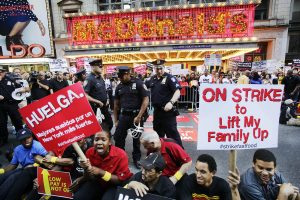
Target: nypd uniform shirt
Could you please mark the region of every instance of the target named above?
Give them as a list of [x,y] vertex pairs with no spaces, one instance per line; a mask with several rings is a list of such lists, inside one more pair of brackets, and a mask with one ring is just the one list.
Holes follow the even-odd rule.
[[151,95],[152,105],[159,108],[163,107],[170,101],[174,94],[177,89],[181,89],[180,85],[175,77],[170,74],[166,73],[164,73],[162,77],[158,78],[156,75],[152,77],[151,78],[150,80],[146,82],[147,87],[151,89]]
[[0,81],[0,95],[1,95],[5,98],[2,100],[0,100],[0,103],[17,103],[17,101],[13,99],[11,95],[13,91],[17,88],[21,87],[21,85],[17,84],[13,81],[6,77],[5,77],[1,80]]
[[101,76],[97,76],[94,74],[92,72],[84,82],[84,89],[87,94],[96,99],[101,101],[102,103],[106,103],[107,99],[107,95],[106,90],[105,83],[102,77]]
[[120,108],[127,110],[135,110],[140,109],[140,107],[142,103],[143,98],[148,96],[148,92],[145,85],[144,86],[143,82],[137,79],[130,79],[132,80],[128,83],[123,83],[121,82],[117,87],[115,93],[115,99],[120,100]]

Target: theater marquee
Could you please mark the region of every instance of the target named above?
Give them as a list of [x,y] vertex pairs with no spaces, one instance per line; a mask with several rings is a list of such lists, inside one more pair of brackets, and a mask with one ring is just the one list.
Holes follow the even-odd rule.
[[68,26],[69,40],[70,46],[85,45],[110,44],[122,43],[151,42],[155,41],[160,42],[194,40],[201,42],[212,39],[217,40],[225,40],[229,38],[248,38],[253,36],[254,11],[255,5],[251,4],[249,5],[238,5],[232,6],[210,7],[180,8],[174,8],[163,10],[159,9],[155,10],[140,10],[124,12],[115,12],[91,13],[66,16]]

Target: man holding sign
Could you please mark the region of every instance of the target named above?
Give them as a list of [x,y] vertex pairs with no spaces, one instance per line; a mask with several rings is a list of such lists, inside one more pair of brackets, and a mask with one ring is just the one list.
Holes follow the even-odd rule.
[[276,167],[276,159],[273,153],[265,149],[260,149],[255,152],[253,159],[253,166],[246,171],[241,177],[241,183],[239,189],[242,199],[247,200],[289,200],[287,199],[300,200],[299,189],[291,184],[286,182],[282,175],[279,172],[275,171]]

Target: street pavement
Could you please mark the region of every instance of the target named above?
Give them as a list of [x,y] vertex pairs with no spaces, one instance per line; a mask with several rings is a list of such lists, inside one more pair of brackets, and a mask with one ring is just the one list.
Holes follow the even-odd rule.
[[[277,161],[277,169],[284,175],[286,179],[294,185],[300,187],[300,139],[300,128],[291,126],[279,125],[279,137],[278,148],[269,149],[275,154]],[[199,155],[205,153],[212,155],[216,160],[218,168],[216,175],[221,177],[226,178],[228,171],[228,165],[229,151],[200,151],[196,149],[196,141],[197,127],[197,113],[185,112],[181,112],[181,114],[177,120],[178,122],[178,127],[185,141],[183,143],[185,150],[189,153],[193,160],[193,165]],[[245,172],[248,168],[252,166],[252,158],[255,150],[237,150],[237,165],[241,173]],[[126,153],[127,151],[129,156],[130,168],[133,173],[137,172],[132,163],[131,153],[132,151],[132,139],[128,136],[126,140]],[[4,156],[4,152],[10,145],[6,145],[1,147],[0,148],[1,153],[0,158],[0,163],[3,165],[9,164],[8,163]],[[151,115],[145,125],[145,130],[148,131],[152,129],[152,117]],[[9,143],[17,145],[18,143],[15,139],[14,135],[10,134]],[[189,171],[189,173],[193,173],[194,169],[194,164]],[[143,158],[145,155],[145,150],[141,147],[143,154]],[[12,127],[10,125],[8,130],[12,131]]]

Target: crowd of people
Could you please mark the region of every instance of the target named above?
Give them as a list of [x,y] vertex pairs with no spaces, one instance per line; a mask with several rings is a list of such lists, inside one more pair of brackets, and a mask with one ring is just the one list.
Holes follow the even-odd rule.
[[[238,72],[229,74],[205,71],[202,75],[193,72],[188,76],[174,76],[165,72],[164,60],[156,60],[151,63],[153,74],[149,68],[145,77],[132,75],[129,67],[119,67],[116,74],[111,77],[103,74],[103,67],[102,60],[95,60],[90,62],[92,71],[88,75],[85,70],[80,70],[73,75],[61,72],[52,73],[40,71],[29,75],[17,68],[11,73],[0,67],[0,145],[7,143],[8,135],[7,124],[8,115],[16,130],[16,135],[21,144],[14,149],[13,157],[8,165],[0,169],[0,199],[38,199],[43,198],[37,191],[38,185],[36,181],[37,173],[36,166],[52,170],[69,171],[73,182],[69,189],[74,194],[73,199],[114,199],[117,187],[122,187],[134,190],[137,195],[141,197],[149,193],[180,200],[215,199],[253,200],[258,199],[275,200],[300,199],[298,188],[286,182],[282,175],[276,171],[276,159],[272,152],[264,149],[257,150],[253,157],[252,166],[244,174],[240,175],[238,169],[229,172],[227,181],[216,176],[217,168],[216,162],[212,155],[201,154],[195,162],[195,170],[193,174],[186,174],[192,165],[192,159],[183,146],[177,127],[176,116],[180,115],[175,105],[182,94],[182,82],[188,82],[186,86],[197,88],[201,83],[276,84],[281,83],[285,85],[285,99],[291,99],[296,102],[299,97],[299,75],[289,70],[284,78],[276,77],[245,71],[240,77]],[[47,151],[34,137],[30,129],[24,126],[22,119],[18,111],[19,108],[49,95],[76,82],[81,83],[92,108],[95,113],[100,112],[103,117],[100,122],[103,130],[90,137],[77,142],[88,159],[81,159],[72,146],[67,147],[62,156],[55,155],[56,152]],[[142,170],[133,176],[129,168],[129,156],[125,149],[125,141],[128,133],[132,135],[133,143],[132,161],[135,167]],[[153,110],[153,132],[143,132],[143,123],[146,121],[150,99]],[[147,158],[142,158],[140,145],[147,151]],[[51,199],[63,199],[56,197],[51,197]],[[114,135],[111,133],[115,125]]]

